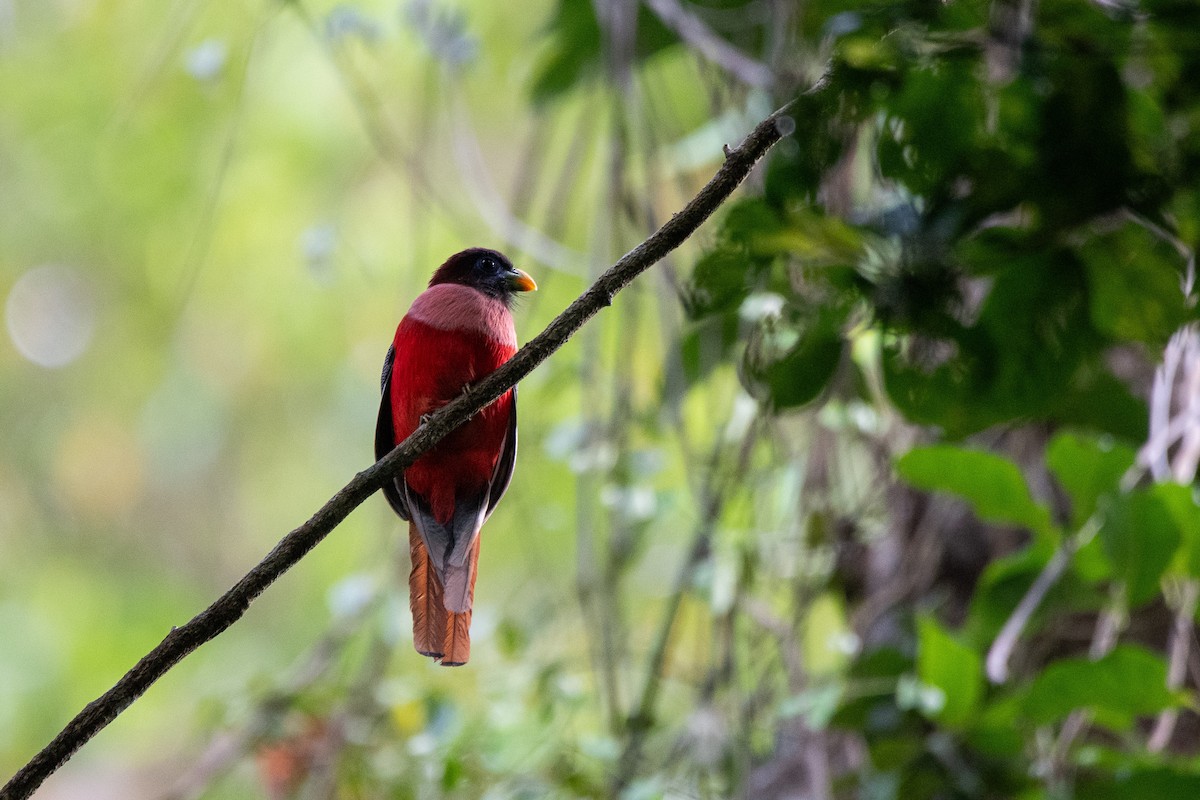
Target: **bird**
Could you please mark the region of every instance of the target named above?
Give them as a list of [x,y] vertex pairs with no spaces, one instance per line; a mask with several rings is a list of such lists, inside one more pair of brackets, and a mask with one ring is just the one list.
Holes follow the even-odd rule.
[[[410,575],[409,586],[415,651],[447,666],[461,666],[469,660],[471,614],[480,547],[480,530],[511,483],[517,452],[517,390],[514,386],[446,437],[382,487],[391,508],[409,524]],[[536,290],[536,281],[496,250],[473,247],[449,257],[433,274],[427,289],[418,295],[398,326],[384,362],[375,443],[377,461],[417,429],[430,414],[456,398],[511,358],[518,348],[511,308],[516,294]]]

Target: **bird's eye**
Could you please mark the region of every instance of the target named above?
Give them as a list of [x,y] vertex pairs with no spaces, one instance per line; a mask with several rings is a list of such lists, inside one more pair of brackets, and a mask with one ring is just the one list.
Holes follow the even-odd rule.
[[478,265],[481,270],[488,271],[494,271],[496,266],[495,261],[489,257],[485,257],[479,261]]

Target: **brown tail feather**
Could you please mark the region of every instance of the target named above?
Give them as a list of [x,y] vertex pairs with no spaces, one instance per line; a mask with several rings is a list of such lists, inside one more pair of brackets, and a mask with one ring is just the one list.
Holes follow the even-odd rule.
[[470,557],[470,581],[467,610],[459,613],[445,612],[446,618],[442,666],[461,666],[469,661],[470,649],[470,629],[475,581],[477,569],[481,537],[477,536]]
[[410,605],[413,617],[413,630],[414,646],[417,652],[435,659],[441,659],[446,651],[443,647],[444,635],[448,622],[447,615],[443,605],[442,588],[422,539],[414,524],[409,522],[410,554],[412,566],[409,578],[410,592]]

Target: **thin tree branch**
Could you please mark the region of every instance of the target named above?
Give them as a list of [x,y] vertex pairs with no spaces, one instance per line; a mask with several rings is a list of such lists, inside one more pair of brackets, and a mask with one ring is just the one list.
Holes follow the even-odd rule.
[[677,0],[647,0],[647,4],[664,24],[690,45],[706,59],[722,68],[745,84],[757,88],[768,88],[774,84],[775,76],[770,67],[743,52],[715,33],[698,17],[690,12]]
[[[1179,437],[1179,445],[1171,458],[1167,445],[1146,457],[1153,465],[1155,479],[1160,482],[1171,480],[1186,485],[1193,483],[1200,464],[1200,333],[1195,326],[1186,326],[1173,336],[1165,351],[1163,363],[1156,371],[1151,397],[1151,431],[1168,428],[1173,397],[1178,396],[1178,413],[1176,419],[1184,422],[1185,426]],[[1168,602],[1175,606],[1175,615],[1170,636],[1167,688],[1174,691],[1183,687],[1194,634],[1194,619],[1200,592],[1200,581],[1189,578],[1179,581],[1173,602],[1168,592]],[[1160,713],[1145,747],[1154,754],[1163,751],[1170,744],[1179,716],[1178,709],[1170,708]]]
[[1002,684],[1008,681],[1009,674],[1009,659],[1026,626],[1046,596],[1065,572],[1079,544],[1075,537],[1065,539],[1038,575],[1007,620],[989,649],[986,659],[986,675],[993,684]]
[[[1177,606],[1170,635],[1168,670],[1166,685],[1171,691],[1177,691],[1183,686],[1194,628],[1194,618],[1200,593],[1200,583],[1193,579],[1182,580],[1177,590]],[[1145,748],[1152,753],[1162,752],[1169,744],[1175,730],[1179,715],[1178,708],[1169,708],[1159,714]]]
[[534,370],[635,278],[685,241],[730,196],[756,163],[781,137],[778,124],[791,108],[789,103],[756,126],[740,146],[728,151],[725,162],[710,181],[680,212],[618,261],[510,361],[435,414],[382,460],[360,472],[305,523],[286,535],[265,558],[216,601],[181,627],[175,628],[109,690],[86,706],[48,745],[14,775],[0,791],[0,800],[24,800],[91,738],[113,720],[180,660],[231,626],[245,613],[251,602],[314,547],[363,502],[435,444]]
[[[1127,624],[1128,612],[1127,586],[1122,581],[1110,587],[1108,602],[1098,615],[1089,649],[1089,658],[1093,661],[1098,661],[1113,651],[1122,628]],[[1090,709],[1078,708],[1069,714],[1062,726],[1058,736],[1048,749],[1047,774],[1053,777],[1065,775],[1068,768],[1068,757],[1073,744],[1086,733],[1095,717]]]

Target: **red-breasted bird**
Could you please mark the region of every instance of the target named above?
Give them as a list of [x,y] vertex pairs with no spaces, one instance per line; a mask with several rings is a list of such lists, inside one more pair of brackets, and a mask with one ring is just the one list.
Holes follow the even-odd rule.
[[[410,592],[415,650],[450,667],[467,663],[470,649],[469,630],[480,543],[480,529],[511,482],[517,448],[517,391],[515,386],[445,438],[384,487],[384,495],[397,514],[408,522],[411,560]],[[510,307],[515,293],[536,290],[535,281],[497,251],[474,247],[454,255],[433,273],[428,289],[417,297],[398,327],[382,371],[382,395],[375,440],[376,458],[381,458],[417,429],[423,418],[462,394],[466,388],[495,370],[516,353],[517,341]]]

